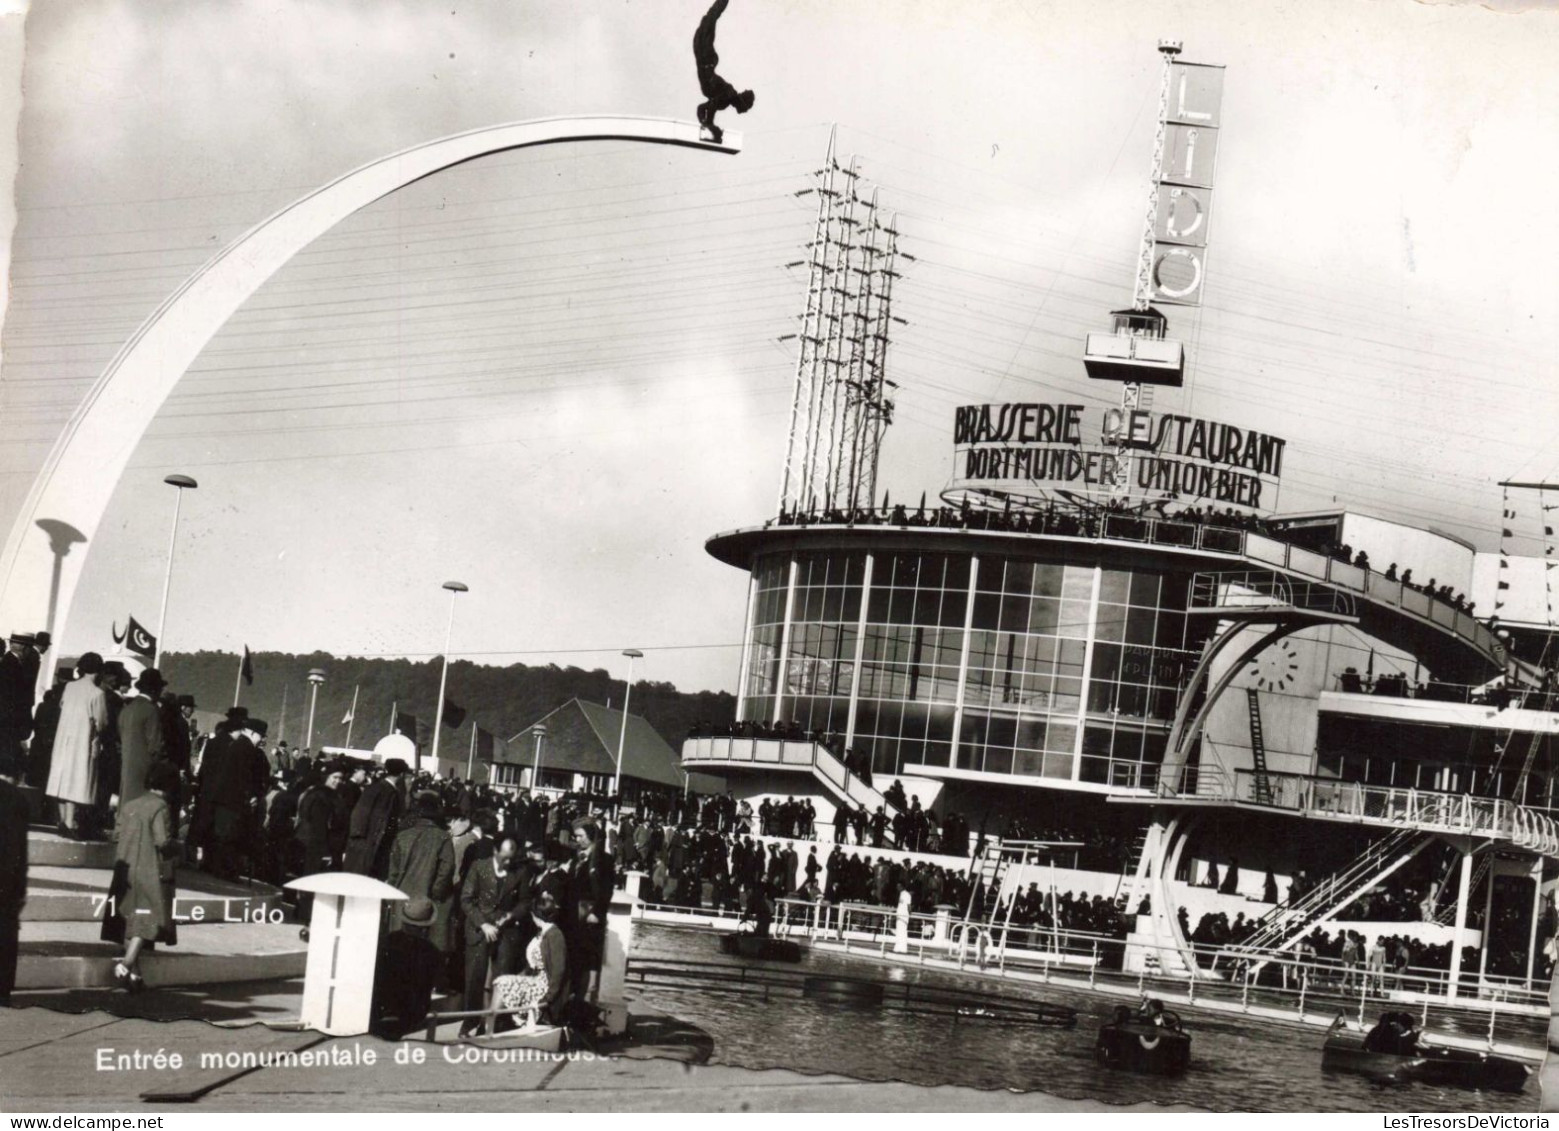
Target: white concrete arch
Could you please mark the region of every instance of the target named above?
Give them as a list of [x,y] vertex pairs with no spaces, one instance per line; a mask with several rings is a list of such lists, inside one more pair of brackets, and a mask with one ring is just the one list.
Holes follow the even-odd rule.
[[684,146],[724,153],[739,152],[740,136],[728,130],[721,145],[700,139],[697,124],[668,119],[599,116],[543,119],[487,127],[435,140],[371,162],[302,197],[252,228],[205,263],[159,306],[124,344],[70,418],[46,460],[9,532],[0,561],[0,625],[8,631],[46,627],[58,639],[62,634],[86,554],[70,547],[83,542],[89,550],[112,494],[147,427],[179,379],[218,330],[261,285],[303,248],[353,213],[400,188],[452,166],[495,153],[544,144],[615,140]]

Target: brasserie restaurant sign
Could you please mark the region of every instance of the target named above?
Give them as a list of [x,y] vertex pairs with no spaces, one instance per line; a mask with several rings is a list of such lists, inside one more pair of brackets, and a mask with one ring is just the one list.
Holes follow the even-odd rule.
[[1276,485],[1281,476],[1284,439],[1222,423],[1184,415],[1071,404],[1010,403],[959,407],[955,419],[955,467],[953,489],[986,489],[1019,494],[1024,486],[1106,497],[1115,491],[1118,463],[1123,457],[1130,461],[1127,494],[1141,498],[1214,503],[1260,511],[1275,506]]

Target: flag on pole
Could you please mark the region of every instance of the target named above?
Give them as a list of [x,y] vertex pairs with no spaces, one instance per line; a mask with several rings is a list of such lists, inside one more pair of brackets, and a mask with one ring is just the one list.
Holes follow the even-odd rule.
[[446,699],[443,714],[442,721],[445,726],[456,729],[461,726],[467,715],[466,709],[458,706],[451,700]]
[[397,711],[395,716],[394,731],[411,739],[414,743],[418,741],[418,728],[417,719],[411,714]]
[[346,725],[352,723],[354,719],[354,713],[353,709],[349,708],[342,720],[342,725]]
[[251,654],[246,644],[243,648],[243,653],[240,672],[243,682],[247,685],[253,685],[254,673]]
[[475,730],[475,749],[477,760],[491,765],[496,755],[496,740],[493,734],[478,726]]
[[127,620],[126,630],[121,634],[117,627],[117,621],[113,623],[112,630],[113,641],[117,644],[122,644],[127,650],[149,658],[156,654],[156,639],[131,615]]

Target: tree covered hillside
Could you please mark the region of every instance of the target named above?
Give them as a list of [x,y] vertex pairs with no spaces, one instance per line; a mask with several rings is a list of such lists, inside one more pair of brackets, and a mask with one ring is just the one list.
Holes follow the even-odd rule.
[[[414,715],[424,750],[431,743],[440,672],[440,660],[338,658],[324,652],[302,655],[263,652],[252,654],[253,684],[239,687],[239,702],[270,724],[270,737],[298,745],[304,741],[309,705],[308,671],[317,667],[326,671],[326,681],[319,687],[313,745],[345,745],[349,729],[344,721],[357,687],[357,706],[350,736],[353,747],[368,748],[391,731],[392,710]],[[468,750],[475,725],[505,741],[573,697],[621,708],[626,684],[602,669],[515,664],[503,668],[456,660],[450,664],[446,699],[467,712],[459,728],[444,727],[440,739],[441,753]],[[735,697],[725,692],[682,692],[670,683],[636,679],[629,710],[647,719],[674,749],[678,749],[690,725],[701,720],[720,722],[734,719]],[[166,653],[161,666],[172,690],[195,695],[199,709],[221,711],[232,704],[241,657],[228,653],[203,651],[190,654]]]

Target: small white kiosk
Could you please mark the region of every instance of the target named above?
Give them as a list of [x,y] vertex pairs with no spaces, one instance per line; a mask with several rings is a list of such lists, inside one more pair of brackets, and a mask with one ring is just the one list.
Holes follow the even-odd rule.
[[408,899],[403,892],[379,880],[353,873],[330,872],[301,877],[284,885],[289,888],[314,893],[300,1022],[305,1026],[333,1036],[357,1036],[369,1032],[381,932],[382,904],[387,901]]

